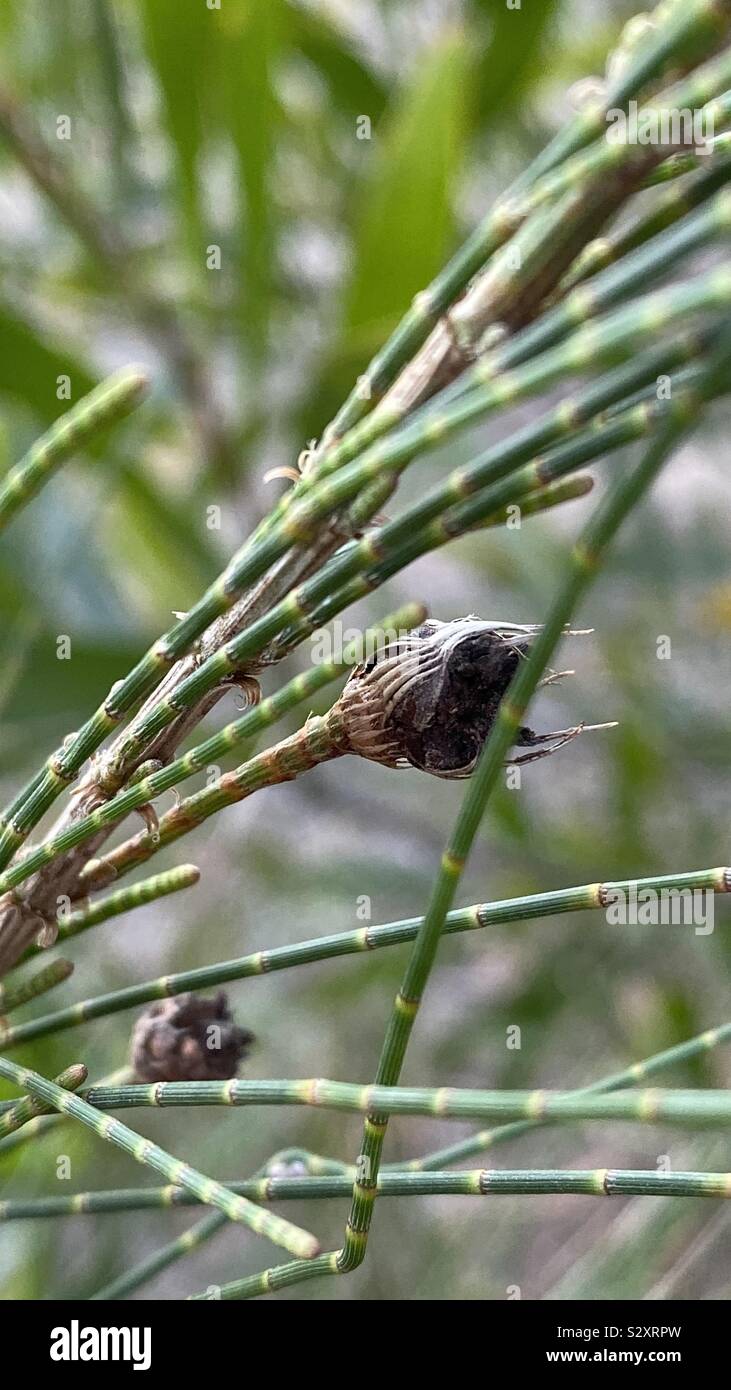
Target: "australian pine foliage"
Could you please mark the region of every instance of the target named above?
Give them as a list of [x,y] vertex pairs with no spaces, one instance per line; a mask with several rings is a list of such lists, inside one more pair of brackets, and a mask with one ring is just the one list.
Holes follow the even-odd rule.
[[[654,490],[724,422],[731,362],[731,0],[666,0],[634,19],[599,5],[585,53],[573,51],[562,4],[456,5],[449,25],[373,13],[370,39],[320,5],[271,0],[218,4],[67,2],[39,39],[24,5],[6,5],[0,106],[5,282],[0,298],[8,456],[0,484],[4,810],[0,816],[0,1222],[49,1248],[68,1216],[92,1232],[99,1259],[34,1288],[32,1297],[246,1299],[365,1270],[338,1285],[343,1297],[380,1297],[365,1276],[382,1203],[410,1214],[393,1249],[388,1296],[495,1297],[527,1281],[525,1297],[564,1296],[561,1267],[545,1286],[499,1237],[439,1265],[452,1198],[510,1197],[523,1231],[560,1196],[664,1198],[646,1218],[624,1286],[600,1263],[586,1275],[611,1296],[663,1296],[665,1209],[696,1239],[683,1197],[731,1198],[731,1177],[710,1137],[731,1122],[719,1065],[731,1027],[713,1008],[723,953],[713,914],[731,885],[717,830],[719,756],[675,680],[659,695],[637,643],[671,611],[642,608],[659,564],[665,598],[690,578],[652,509]],[[526,1168],[475,1167],[493,1147],[552,1127]],[[664,855],[641,820],[660,803],[687,801]],[[620,940],[644,962],[644,994],[613,955]],[[705,606],[707,642],[729,613],[722,585]],[[489,971],[526,979],[503,1005]],[[699,468],[697,488],[712,526],[714,478]],[[567,1014],[561,972],[578,951]],[[175,1108],[147,1137],[147,1108]],[[388,50],[397,38],[409,59],[403,79]],[[702,814],[689,807],[705,776],[711,789]],[[185,1227],[161,1210],[198,1205]],[[186,1111],[207,1106],[205,1141]],[[672,784],[676,756],[696,790]],[[603,47],[601,78],[581,67]],[[586,1048],[574,1038],[607,1017]],[[648,1275],[640,1242],[660,1253]]]

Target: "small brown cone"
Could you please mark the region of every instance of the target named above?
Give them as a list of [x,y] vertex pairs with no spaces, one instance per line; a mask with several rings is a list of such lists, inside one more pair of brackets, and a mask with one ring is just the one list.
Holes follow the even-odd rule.
[[252,1034],[234,1024],[225,993],[220,991],[211,998],[188,993],[153,1004],[138,1020],[133,1030],[131,1046],[131,1063],[137,1079],[144,1082],[225,1080],[234,1077],[253,1040]]

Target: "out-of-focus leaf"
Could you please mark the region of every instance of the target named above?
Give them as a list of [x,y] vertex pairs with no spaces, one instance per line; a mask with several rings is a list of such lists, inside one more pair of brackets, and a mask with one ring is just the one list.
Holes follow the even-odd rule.
[[4,306],[0,306],[0,392],[6,392],[34,408],[44,423],[55,419],[67,407],[57,397],[57,377],[68,374],[71,381],[71,396],[74,401],[90,390],[95,383],[88,371],[71,353],[62,352],[44,342],[32,328],[10,313]]
[[[76,640],[72,635],[72,660],[59,661],[57,654],[58,632],[44,628],[35,634],[23,665],[19,670],[3,718],[4,725],[27,720],[30,726],[42,721],[50,728],[47,737],[57,737],[70,718],[77,719],[96,706],[113,683],[128,670],[140,654],[139,645],[117,640],[108,646],[94,645]],[[49,707],[48,690],[53,690],[55,699],[53,709]],[[37,762],[37,748],[34,755]]]
[[465,35],[451,31],[425,57],[406,86],[397,88],[393,105],[373,128],[371,141],[362,141],[364,171],[354,199],[354,248],[352,265],[345,293],[344,328],[302,413],[299,436],[305,439],[318,434],[325,418],[330,418],[367,361],[405,311],[411,298],[434,277],[450,248],[454,223],[452,203],[455,179],[471,136],[475,70],[472,50]]
[[12,34],[15,22],[14,3],[7,3],[4,5],[0,6],[0,35],[4,39],[9,40]]
[[349,112],[355,115],[366,114],[374,121],[380,118],[386,102],[386,88],[373,71],[348,48],[347,39],[322,17],[310,11],[291,8],[288,15],[290,42],[317,68],[328,84],[334,104],[334,112]]
[[517,10],[491,0],[472,0],[476,20],[483,18],[488,21],[488,42],[480,45],[476,98],[478,123],[502,123],[509,117],[517,99],[532,77],[542,67],[559,8],[558,0],[529,1]]
[[731,584],[722,582],[712,587],[698,603],[698,613],[705,627],[712,631],[726,631],[731,630]]
[[367,331],[373,347],[401,314],[412,296],[433,278],[444,258],[453,230],[451,198],[456,174],[460,171],[470,124],[474,62],[464,34],[450,32],[425,56],[409,84],[399,91],[394,109],[373,132],[372,144],[363,141],[364,150],[373,149],[373,165],[364,182],[356,230],[353,273],[346,298],[346,324],[349,331]]
[[142,0],[141,10],[148,52],[163,94],[167,127],[175,148],[188,232],[196,238],[200,224],[200,205],[198,175],[198,161],[205,134],[204,98],[208,72],[207,58],[213,47],[220,14],[203,3],[182,3],[178,0]]
[[0,639],[0,716],[11,700],[24,671],[28,669],[32,646],[40,626],[40,618],[36,615],[31,616],[21,611],[20,615],[15,621],[10,623]]
[[[7,41],[2,44],[3,61],[0,65],[4,81],[9,81],[17,92],[45,100],[52,94],[59,113],[75,109],[74,95],[78,90],[79,78],[84,66],[84,27],[87,17],[84,8],[74,5],[73,0],[59,0],[51,6],[44,5],[43,0],[5,0],[0,7],[0,35]],[[5,65],[11,51],[14,59]]]
[[276,246],[276,219],[271,193],[271,175],[279,124],[279,108],[274,89],[274,71],[282,50],[284,17],[281,0],[247,0],[247,5],[222,8],[218,68],[223,88],[225,122],[235,145],[243,230],[240,245],[240,310],[242,335],[253,361],[261,360],[266,350]]
[[124,587],[138,610],[153,628],[166,628],[172,624],[172,611],[182,611],[193,602],[207,582],[201,567],[186,545],[180,543],[169,527],[160,528],[160,507],[155,505],[142,488],[128,486],[107,518],[107,539],[110,549],[123,551],[127,559],[126,571],[117,573],[118,584]]
[[115,178],[113,188],[119,202],[125,205],[136,197],[136,181],[132,171],[130,157],[135,149],[135,134],[130,116],[128,97],[128,85],[120,40],[121,32],[118,16],[109,0],[94,0],[91,16],[94,41],[99,53],[99,98],[107,113],[107,136],[109,152],[114,169]]
[[[207,541],[210,536],[203,524],[204,506],[198,502],[192,509],[163,494],[144,473],[142,464],[134,467],[125,466],[121,469],[118,503],[125,517],[124,525],[129,527],[137,534],[156,536],[154,548],[161,556],[160,563],[169,568],[177,591],[183,588],[188,599],[204,589],[220,565]],[[169,625],[169,612],[163,606],[152,621],[161,628]],[[148,575],[151,584],[159,561],[155,561]]]

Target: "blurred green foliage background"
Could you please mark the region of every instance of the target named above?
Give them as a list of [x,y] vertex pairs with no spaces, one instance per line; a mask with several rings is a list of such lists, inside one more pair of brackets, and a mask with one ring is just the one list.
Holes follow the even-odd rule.
[[[155,383],[149,403],[88,456],[64,470],[14,526],[0,556],[0,779],[5,800],[170,621],[194,599],[284,485],[262,480],[317,436],[374,350],[487,205],[567,115],[569,83],[595,71],[633,6],[616,0],[524,0],[520,13],[491,0],[222,0],[220,11],[191,0],[8,0],[0,8],[0,80],[4,97],[50,150],[57,195],[49,200],[7,146],[0,149],[0,454],[6,467],[61,410],[56,380],[67,374],[74,400],[111,368],[142,361]],[[532,722],[540,728],[615,718],[620,725],[525,771],[521,791],[503,791],[488,817],[462,886],[463,903],[582,883],[728,862],[730,485],[721,414],[675,458],[578,616],[596,632],[564,647],[577,679],[539,699]],[[463,788],[344,759],[215,818],[163,862],[197,861],[203,881],[190,893],[110,923],[66,948],[77,972],[52,999],[61,1003],[156,975],[359,924],[357,900],[367,894],[374,923],[420,913]],[[407,1063],[405,1083],[515,1087],[580,1085],[728,1019],[728,911],[717,901],[715,932],[705,937],[681,927],[618,928],[587,912],[445,940]],[[683,1199],[498,1198],[391,1199],[376,1212],[368,1263],[352,1278],[303,1287],[314,1299],[504,1299],[516,1285],[525,1299],[727,1297],[727,1208]],[[229,991],[237,1016],[259,1039],[246,1074],[370,1080],[403,959],[402,948],[243,983]],[[412,596],[442,619],[467,613],[536,622],[589,499],[510,531],[474,535],[416,565],[347,621],[376,617]],[[81,1298],[196,1219],[187,1211],[18,1223],[0,1229],[1,1296]],[[352,1160],[361,1135],[358,1117],[275,1110],[136,1112],[130,1122],[177,1154],[224,1179],[252,1173],[274,1149],[296,1143]],[[722,1138],[632,1125],[541,1130],[495,1152],[501,1166],[731,1167]],[[0,1196],[131,1185],[155,1180],[109,1146],[65,1127],[0,1162]],[[148,1286],[161,1299],[241,1276],[273,1261],[270,1247],[232,1228]],[[132,1019],[124,1013],[24,1050],[21,1060],[52,1074],[82,1058],[97,1077],[124,1061]],[[395,507],[506,426],[502,420],[411,466]],[[391,1123],[386,1159],[406,1157],[468,1132],[468,1127],[402,1119]],[[321,1203],[286,1212],[337,1243],[347,1206]],[[724,1084],[730,1061],[720,1053],[668,1077],[666,1084]],[[71,1156],[71,1182],[56,1180],[58,1153]],[[72,637],[71,660],[55,659],[60,633]],[[522,1049],[507,1049],[506,1029],[521,1028]],[[671,660],[657,659],[659,635],[671,638]],[[231,696],[209,727],[233,716]],[[70,139],[57,138],[62,115],[70,117]]]

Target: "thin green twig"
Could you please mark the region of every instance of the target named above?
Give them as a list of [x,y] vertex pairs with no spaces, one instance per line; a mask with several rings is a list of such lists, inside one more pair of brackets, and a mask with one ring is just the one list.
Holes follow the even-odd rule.
[[[573,1192],[589,1195],[671,1195],[731,1197],[731,1174],[645,1170],[616,1170],[601,1168],[593,1170],[488,1169],[418,1174],[384,1171],[378,1176],[378,1196],[457,1195],[540,1195],[548,1193]],[[181,1188],[92,1191],[72,1195],[0,1201],[0,1221],[40,1219],[158,1209],[196,1205],[196,1199]],[[228,1182],[230,1190],[259,1202],[334,1199],[350,1196],[353,1179],[347,1175],[319,1176],[279,1176]],[[150,1263],[162,1254],[161,1250],[150,1258]],[[184,1242],[187,1231],[178,1239]]]
[[568,1121],[596,1119],[625,1119],[648,1123],[671,1122],[692,1125],[698,1122],[726,1124],[731,1120],[731,1092],[720,1090],[672,1090],[648,1089],[635,1092],[560,1092],[538,1089],[530,1091],[471,1090],[460,1088],[403,1088],[384,1082],[366,1085],[315,1078],[298,1079],[232,1080],[221,1082],[166,1082],[115,1087],[91,1087],[84,1097],[95,1110],[214,1106],[303,1106],[370,1115],[423,1115],[441,1119],[482,1118],[496,1120]]
[[239,1222],[300,1257],[310,1258],[318,1249],[316,1238],[307,1232],[262,1210],[171,1155],[118,1121],[101,1115],[85,1100],[70,1093],[37,1073],[0,1057],[0,1075],[13,1082],[58,1111],[79,1121],[102,1139],[121,1148],[137,1161],[155,1169],[170,1182],[181,1185],[195,1193],[203,1203],[217,1207],[231,1220]]
[[[731,354],[731,327],[726,329],[705,376],[703,386],[687,403],[687,418],[681,422],[675,417],[662,427],[636,470],[616,481],[596,511],[571,554],[569,569],[527,659],[521,664],[499,711],[470,783],[453,832],[448,841],[425,920],[417,936],[387,1030],[376,1075],[376,1085],[396,1085],[411,1032],[437,950],[439,939],[467,856],[502,768],[503,760],[523,722],[526,709],[564,628],[592,579],[608,546],[627,515],[650,485],[687,428],[698,417],[707,392],[712,394],[727,373]],[[343,1273],[358,1266],[365,1257],[388,1114],[373,1104],[367,1115],[360,1159],[362,1176],[355,1184],[343,1249],[320,1255],[306,1270],[301,1260],[240,1282],[237,1297],[258,1296],[321,1274]],[[617,1097],[589,1097],[583,1103],[613,1100]]]
[[[639,347],[693,312],[731,305],[731,274],[721,267],[684,284],[650,294],[574,333],[572,337],[495,380],[492,359],[471,369],[476,384],[442,413],[437,404],[415,414],[413,421],[315,485],[307,496],[292,506],[279,525],[255,547],[245,545],[233,558],[223,575],[179,623],[159,640],[78,732],[58,749],[5,812],[0,840],[0,866],[4,866],[22,844],[37,820],[76,775],[82,764],[133,705],[158,683],[168,667],[217,616],[231,606],[242,589],[256,580],[295,543],[308,538],[320,520],[351,499],[367,484],[404,468],[422,448],[431,448],[485,413],[531,396],[570,371],[583,371],[636,355]],[[137,753],[184,710],[255,657],[286,623],[302,619],[300,591],[296,590],[216,651],[142,718],[123,742],[118,755],[122,762]],[[317,603],[325,598],[333,582],[333,569],[328,565],[315,582]],[[350,453],[358,454],[359,442],[348,437]]]
[[47,992],[70,977],[74,969],[73,962],[59,957],[26,978],[0,986],[0,1015],[10,1013],[17,1008]]
[[126,368],[101,383],[55,422],[31,448],[25,456],[0,482],[0,531],[4,528],[20,509],[30,501],[59,467],[81,447],[107,427],[128,415],[139,403],[147,385],[147,377],[137,368]]
[[58,940],[65,940],[117,916],[197,884],[200,878],[200,871],[197,866],[189,864],[179,866],[112,893],[90,905],[69,913],[59,921]]
[[[26,1096],[12,1104],[0,1116],[0,1137],[5,1137],[19,1130],[30,1121],[53,1112],[53,1106],[34,1096]],[[86,1080],[88,1075],[87,1068],[82,1064],[74,1064],[62,1072],[55,1079],[55,1084],[60,1088],[71,1091],[77,1091]]]
[[[10,1027],[0,1033],[0,1043],[5,1049],[106,1016],[184,992],[213,988],[237,980],[268,975],[274,972],[349,955],[366,955],[372,951],[413,941],[425,918],[419,917],[315,938],[160,977],[73,1004],[57,1012]],[[492,903],[481,903],[448,912],[445,921],[444,934],[456,934],[505,923],[531,920],[556,914],[604,907],[612,894],[650,891],[676,893],[701,890],[723,893],[731,891],[731,868],[719,867],[683,873],[593,884],[512,898]]]

